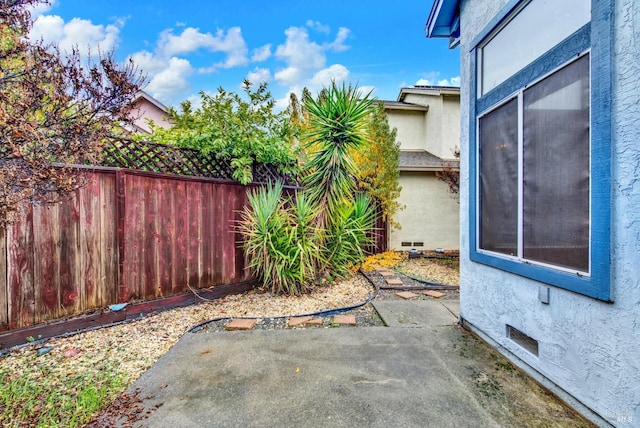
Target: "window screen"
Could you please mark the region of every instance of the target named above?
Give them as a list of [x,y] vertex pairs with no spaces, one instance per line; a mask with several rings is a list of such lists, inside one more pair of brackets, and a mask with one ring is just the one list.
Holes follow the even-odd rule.
[[509,255],[517,255],[518,195],[518,103],[516,97],[482,117],[479,121],[479,150],[480,220],[480,248]]
[[590,121],[589,78],[589,56],[586,55],[524,91],[523,102],[523,244],[524,258],[588,272],[589,268],[589,210],[590,190],[589,158],[590,148],[589,125]]

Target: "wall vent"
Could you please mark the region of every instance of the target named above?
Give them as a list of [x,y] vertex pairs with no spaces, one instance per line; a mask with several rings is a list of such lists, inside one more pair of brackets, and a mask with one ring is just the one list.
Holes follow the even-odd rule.
[[538,341],[532,338],[526,334],[512,326],[506,324],[506,333],[507,337],[520,346],[537,357],[538,355]]
[[418,241],[414,242],[413,241],[413,246],[418,247],[420,247],[424,246],[424,242]]
[[404,241],[402,241],[401,244],[402,247],[410,247],[412,246],[412,242]]

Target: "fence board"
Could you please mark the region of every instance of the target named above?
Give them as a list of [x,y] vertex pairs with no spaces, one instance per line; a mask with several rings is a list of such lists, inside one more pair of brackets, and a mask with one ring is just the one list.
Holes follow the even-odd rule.
[[33,275],[33,263],[34,257],[33,248],[33,215],[32,210],[27,210],[26,214],[22,221],[10,226],[7,233],[8,240],[7,249],[8,257],[7,268],[9,329],[33,324],[35,309]]
[[9,316],[8,309],[8,290],[6,286],[4,286],[3,281],[6,281],[7,275],[7,250],[6,243],[7,245],[6,232],[0,229],[0,331],[8,329]]

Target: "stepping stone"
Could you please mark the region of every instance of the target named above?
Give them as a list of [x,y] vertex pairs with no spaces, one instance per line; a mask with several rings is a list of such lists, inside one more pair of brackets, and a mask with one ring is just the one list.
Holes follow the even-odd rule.
[[225,330],[251,330],[255,325],[258,319],[234,319],[228,323]]
[[307,323],[312,320],[312,316],[302,316],[300,317],[296,317],[288,318],[287,323],[289,327],[293,327],[302,325]]
[[387,270],[379,270],[378,272],[381,276],[386,277],[391,277],[395,276],[395,273],[391,271]]
[[355,326],[356,324],[356,319],[354,315],[335,315],[333,318],[333,323],[336,323],[342,325],[351,325]]
[[422,294],[430,297],[438,299],[443,297],[446,296],[446,293],[441,292],[433,290],[425,290],[427,291],[423,291]]
[[387,277],[386,282],[388,285],[394,285],[399,286],[403,285],[403,284],[402,280],[395,278],[388,278]]
[[407,291],[401,291],[403,292],[399,292],[395,293],[395,295],[402,298],[403,299],[412,299],[418,297],[418,295],[414,293]]
[[323,325],[323,318],[319,317],[317,317],[305,322],[305,325]]

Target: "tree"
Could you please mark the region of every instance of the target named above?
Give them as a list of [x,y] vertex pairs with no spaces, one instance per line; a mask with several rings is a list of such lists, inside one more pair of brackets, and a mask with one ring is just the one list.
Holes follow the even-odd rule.
[[396,140],[397,129],[390,129],[387,115],[384,108],[384,103],[378,102],[368,117],[364,143],[354,152],[353,157],[357,167],[357,180],[358,188],[368,194],[379,204],[384,218],[393,226],[399,227],[393,220],[393,216],[401,207],[397,200],[401,191],[399,183],[399,161],[400,145]]
[[291,143],[293,131],[287,112],[278,112],[274,111],[275,101],[269,91],[266,83],[262,83],[254,90],[251,83],[245,79],[243,86],[244,96],[219,88],[215,95],[200,92],[202,106],[194,110],[190,101],[181,102],[180,110],[169,109],[168,115],[173,127],[166,129],[151,123],[152,134],[150,138],[155,142],[197,149],[206,154],[212,154],[221,159],[230,160],[234,178],[245,185],[253,180],[252,169],[254,163],[272,164],[281,172],[291,174],[296,172],[296,153]]
[[63,56],[56,46],[28,39],[28,33],[32,25],[29,9],[42,0],[0,0],[0,137],[2,141],[0,148],[0,227],[12,222],[26,203],[49,203],[65,197],[84,184],[83,176],[71,165],[94,164],[99,159],[102,147],[118,128],[118,121],[128,119],[135,96],[144,79],[131,62],[123,66],[118,65],[112,54],[100,55],[97,60],[83,60],[77,50]]

